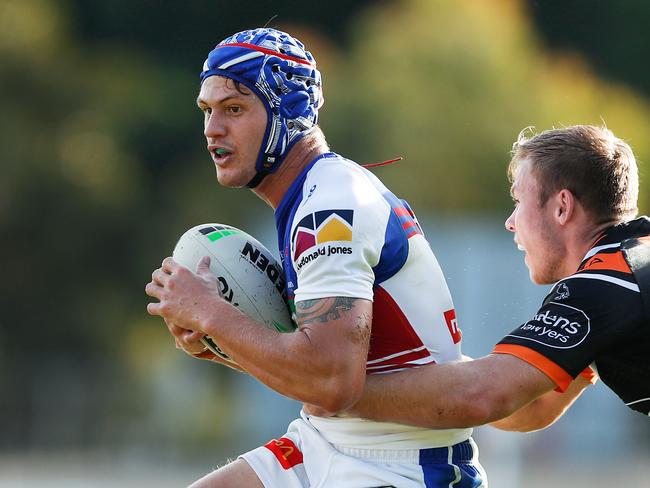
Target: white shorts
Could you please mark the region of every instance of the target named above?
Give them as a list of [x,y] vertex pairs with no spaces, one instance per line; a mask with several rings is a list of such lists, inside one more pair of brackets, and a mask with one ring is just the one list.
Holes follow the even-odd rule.
[[396,450],[356,449],[337,447],[327,442],[316,429],[303,419],[297,419],[290,424],[287,433],[282,437],[240,456],[251,466],[266,488],[373,488],[384,487],[407,488],[449,488],[488,488],[487,479],[484,471],[478,461],[478,449],[471,438],[453,446],[424,449]]

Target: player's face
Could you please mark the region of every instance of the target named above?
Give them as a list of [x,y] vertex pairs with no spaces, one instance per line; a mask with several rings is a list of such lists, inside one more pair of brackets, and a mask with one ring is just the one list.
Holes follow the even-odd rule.
[[540,205],[540,186],[535,175],[531,173],[530,160],[523,160],[517,168],[511,191],[515,203],[515,207],[512,213],[505,223],[506,228],[515,234],[514,239],[518,248],[525,252],[525,262],[529,269],[531,281],[538,284],[546,284],[553,283],[563,278],[563,257],[567,254],[563,242],[560,238],[561,229],[557,227],[553,218],[553,206],[549,204],[551,198],[544,205]]
[[220,76],[210,76],[203,82],[197,101],[198,106],[204,112],[204,132],[207,142],[207,147],[215,165],[219,183],[228,187],[244,187],[255,175],[255,165],[267,124],[267,113],[262,101],[251,91],[243,85],[237,86],[233,80]]

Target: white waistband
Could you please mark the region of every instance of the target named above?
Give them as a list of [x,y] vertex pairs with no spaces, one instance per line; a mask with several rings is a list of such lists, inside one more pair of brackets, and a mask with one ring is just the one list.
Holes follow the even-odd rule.
[[383,463],[410,464],[419,464],[420,449],[414,449],[399,450],[389,449],[371,449],[349,448],[344,446],[334,445],[335,448],[342,453],[353,457],[367,460],[372,462]]
[[349,449],[366,450],[417,451],[421,449],[451,446],[469,439],[472,433],[472,429],[450,429],[438,430],[422,428],[393,423],[377,422],[356,418],[340,418],[336,417],[326,418],[307,415],[301,411],[302,418],[316,429],[326,441],[336,446],[338,450]]
[[[351,448],[343,446],[333,445],[337,450],[342,453],[353,457],[379,463],[412,464],[419,464],[421,460],[422,449],[406,449],[402,450],[388,449],[369,449]],[[467,462],[478,462],[478,448],[471,436],[467,441],[468,445],[464,446],[463,452],[454,452],[454,446],[437,447],[430,450],[440,451],[429,457],[439,458],[450,463],[458,461]]]

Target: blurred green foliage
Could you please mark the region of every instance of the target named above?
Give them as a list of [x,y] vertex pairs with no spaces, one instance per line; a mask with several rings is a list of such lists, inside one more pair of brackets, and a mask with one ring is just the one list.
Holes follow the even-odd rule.
[[[650,159],[650,107],[647,100],[623,83],[600,80],[580,55],[547,52],[521,1],[480,2],[472,0],[403,0],[355,3],[332,1],[315,12],[302,2],[209,2],[0,0],[0,234],[2,279],[0,283],[0,447],[79,445],[102,442],[129,443],[140,432],[152,440],[183,437],[205,440],[208,424],[219,431],[214,418],[227,418],[228,401],[214,402],[218,385],[225,392],[231,377],[218,368],[174,354],[171,340],[160,322],[145,315],[144,283],[184,229],[203,221],[218,221],[238,225],[270,210],[246,191],[218,188],[210,159],[205,152],[200,115],[193,104],[198,90],[198,72],[205,56],[215,43],[234,31],[262,24],[279,14],[270,24],[298,34],[316,56],[324,75],[326,102],[320,119],[333,149],[360,162],[377,162],[402,154],[406,161],[377,172],[399,194],[409,199],[420,213],[505,213],[510,201],[505,171],[510,146],[521,128],[532,124],[541,129],[572,123],[605,123],[632,144],[641,163]],[[181,363],[199,377],[209,371],[218,381],[201,401],[214,407],[170,426],[164,412],[186,408],[181,395],[165,394],[164,377],[173,377]],[[649,208],[648,187],[642,190],[642,208]],[[650,18],[650,5],[642,13]]]

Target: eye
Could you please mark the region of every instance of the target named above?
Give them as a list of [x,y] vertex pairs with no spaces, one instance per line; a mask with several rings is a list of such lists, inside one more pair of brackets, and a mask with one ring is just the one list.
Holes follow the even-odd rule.
[[242,109],[241,106],[237,105],[231,105],[227,107],[227,111],[232,114],[236,114],[241,113]]

